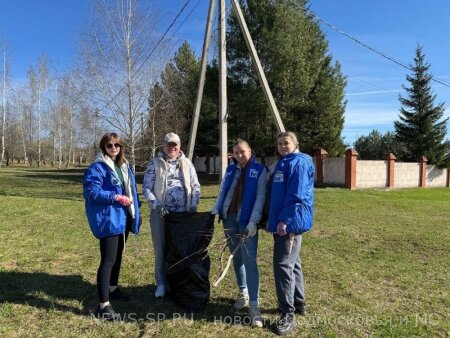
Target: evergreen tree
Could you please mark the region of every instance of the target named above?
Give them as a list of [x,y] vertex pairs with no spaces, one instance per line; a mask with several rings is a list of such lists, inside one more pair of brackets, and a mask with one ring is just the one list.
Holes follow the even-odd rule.
[[162,104],[166,115],[170,116],[172,128],[174,132],[178,133],[186,145],[189,135],[190,123],[195,102],[195,89],[197,85],[199,70],[199,62],[194,53],[187,42],[184,42],[174,56],[173,61],[169,63],[161,76],[161,84],[165,92]]
[[[302,150],[311,153],[321,147],[326,149],[331,156],[341,155],[345,149],[341,134],[343,128],[345,104],[344,98],[345,78],[341,73],[339,64],[333,62],[328,52],[328,45],[318,23],[300,7],[285,0],[241,0],[241,6],[276,102],[286,128],[297,132]],[[248,139],[253,146],[256,141],[260,151],[264,151],[264,145],[273,144],[273,136],[276,132],[274,125],[269,123],[272,118],[266,103],[236,19],[231,19],[229,27],[228,41],[229,77],[230,75],[229,96],[230,104],[229,108],[231,132]],[[307,6],[307,0],[299,1],[301,6]]]
[[445,109],[444,103],[434,104],[436,96],[431,89],[430,82],[433,76],[429,72],[430,65],[425,62],[425,56],[422,49],[422,46],[418,46],[414,58],[414,65],[411,65],[413,74],[406,77],[407,81],[410,83],[410,87],[402,86],[407,93],[407,97],[399,97],[402,107],[400,109],[399,120],[394,122],[397,140],[404,144],[405,150],[402,160],[415,161],[422,155],[426,156],[431,164],[435,164],[441,166],[447,164],[450,151],[450,141],[446,140],[447,127],[446,126],[449,118],[442,120]]
[[[188,43],[184,42],[177,51],[172,59],[166,66],[161,76],[160,82],[156,83],[151,90],[151,95],[149,96],[150,116],[148,123],[145,141],[153,149],[160,146],[160,141],[165,133],[172,132],[178,133],[182,141],[182,150],[187,150],[192,119],[193,115],[200,67],[200,63]],[[217,110],[210,97],[204,95],[198,128],[195,151],[195,155],[213,155],[217,150],[218,136],[210,134],[217,133]],[[205,90],[210,96],[212,88],[216,88],[215,96],[217,96],[217,86],[213,84],[214,76],[211,80],[211,70],[208,69],[207,75],[209,83]],[[210,145],[213,139],[214,145]]]
[[377,130],[373,130],[366,136],[362,136],[357,139],[354,144],[354,147],[358,153],[359,159],[364,160],[384,160],[387,154],[391,153],[398,154],[401,150],[395,139],[395,134],[391,132],[387,132],[387,133],[383,135]]
[[195,99],[195,90],[197,83],[199,68],[199,63],[194,53],[187,42],[184,42],[177,51],[172,59],[166,66],[160,77],[160,81],[153,86],[149,100],[150,106],[155,114],[156,122],[150,118],[149,123],[157,123],[159,127],[156,132],[161,133],[175,132],[179,135],[183,142],[183,146],[186,146],[189,134],[190,122],[192,116]]
[[218,64],[214,59],[213,62],[207,67],[205,79],[205,84],[199,120],[194,151],[194,154],[200,156],[211,156],[219,154],[219,148],[218,144],[219,140],[219,128],[218,130],[219,117],[218,106],[219,108],[218,95],[219,91],[218,76]]

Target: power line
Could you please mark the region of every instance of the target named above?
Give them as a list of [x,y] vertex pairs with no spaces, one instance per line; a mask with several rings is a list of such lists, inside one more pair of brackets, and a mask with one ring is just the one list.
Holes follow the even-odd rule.
[[[290,2],[311,15],[331,28],[362,46],[379,55],[410,71],[414,72],[414,69],[400,61],[390,56],[385,53],[374,48],[354,37],[348,34],[332,24],[320,17],[310,10],[305,8],[299,4],[292,0]],[[431,80],[450,88],[450,84],[439,80],[432,77]]]
[[[162,46],[163,49],[170,43],[176,34],[186,22],[189,17],[191,16],[194,11],[198,6],[202,0],[198,0],[191,10],[186,16],[184,19],[172,34],[165,42]],[[167,48],[167,52],[164,54],[163,59],[166,59],[172,52],[173,54],[173,49]]]
[[164,33],[158,41],[153,49],[147,57],[138,68],[134,74],[133,73],[132,78],[138,73],[143,66],[153,54],[157,49],[158,46],[163,40],[170,30],[174,25],[185,9],[190,2],[192,0],[187,0],[181,9],[175,17]]
[[198,6],[202,0],[198,0],[196,4],[195,4],[191,10],[186,16],[183,21],[182,21],[178,27],[174,32],[169,39],[169,40],[173,38],[174,36],[180,29],[185,23],[190,16],[191,16],[194,11]]
[[[184,19],[172,34],[165,42],[164,46],[163,44],[163,48],[164,48],[171,42],[174,37],[186,22],[189,17],[191,16],[194,11],[198,6],[202,0],[198,0],[191,10],[186,16]],[[164,54],[164,58],[168,58],[168,56],[172,53],[176,46],[173,46],[173,49],[171,49],[167,48],[167,53]],[[177,43],[180,41],[178,40],[175,42]]]

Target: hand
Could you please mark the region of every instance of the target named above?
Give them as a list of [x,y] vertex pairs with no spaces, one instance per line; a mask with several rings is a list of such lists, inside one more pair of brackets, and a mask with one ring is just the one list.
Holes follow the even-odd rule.
[[153,201],[148,201],[150,209],[153,210],[158,210],[161,206],[161,204],[157,199]]
[[249,238],[255,236],[257,232],[257,227],[255,223],[255,222],[250,221],[247,226],[246,228],[247,238]]
[[123,206],[127,206],[132,204],[133,203],[131,199],[127,196],[123,195],[115,195],[114,200],[121,204]]
[[159,210],[160,217],[162,217],[162,218],[169,214],[169,210],[164,208],[165,207],[161,207]]
[[279,222],[277,226],[277,232],[279,236],[285,236],[287,234],[286,229],[287,226],[286,225],[284,222]]

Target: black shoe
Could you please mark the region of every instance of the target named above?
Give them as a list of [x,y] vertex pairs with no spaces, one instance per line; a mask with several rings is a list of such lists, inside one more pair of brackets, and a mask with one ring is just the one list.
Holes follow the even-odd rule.
[[295,315],[292,313],[286,313],[281,315],[280,319],[276,322],[276,325],[275,330],[278,335],[285,335],[289,333],[295,328],[296,324],[295,319]]
[[120,321],[121,319],[120,314],[115,312],[110,303],[107,306],[102,309],[101,310],[99,306],[98,305],[95,311],[95,316],[99,319],[109,321]]
[[130,297],[123,293],[122,292],[118,286],[114,291],[109,293],[109,298],[112,299],[121,301],[125,301],[126,302],[130,300]]
[[301,303],[297,305],[295,305],[295,314],[302,315],[300,316],[305,316],[306,311],[305,310],[305,303]]

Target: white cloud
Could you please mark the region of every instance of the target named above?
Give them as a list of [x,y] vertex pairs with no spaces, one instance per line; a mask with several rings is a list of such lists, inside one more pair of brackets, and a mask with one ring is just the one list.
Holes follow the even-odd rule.
[[397,90],[387,90],[369,91],[364,92],[348,93],[344,95],[347,96],[353,96],[370,95],[377,94],[392,93],[396,93],[404,91],[400,89],[395,89]]
[[398,115],[398,109],[393,107],[388,109],[384,108],[374,107],[370,106],[370,107],[359,108],[347,110],[345,114],[345,127],[358,126],[365,126],[369,127],[373,125],[393,123],[393,121],[397,119]]

